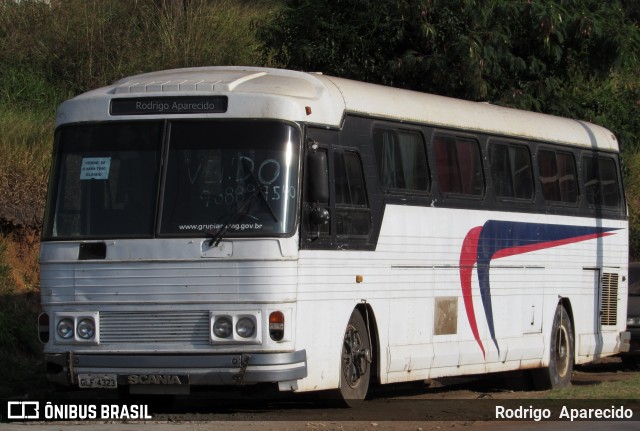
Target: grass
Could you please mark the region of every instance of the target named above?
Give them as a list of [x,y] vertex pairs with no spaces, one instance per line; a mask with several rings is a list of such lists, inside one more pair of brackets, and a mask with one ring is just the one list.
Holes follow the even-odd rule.
[[545,397],[549,399],[613,399],[640,399],[640,372],[630,374],[628,379],[617,381],[607,381],[599,383],[583,384],[575,384],[567,388],[550,391]]
[[0,182],[0,217],[14,224],[21,225],[40,226],[43,213],[53,137],[53,122],[52,117],[42,113],[34,113],[4,109],[0,109]]

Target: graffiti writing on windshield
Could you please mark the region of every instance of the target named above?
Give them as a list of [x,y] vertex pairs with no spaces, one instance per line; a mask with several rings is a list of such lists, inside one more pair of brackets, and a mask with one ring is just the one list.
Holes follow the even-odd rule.
[[265,199],[269,201],[278,201],[284,198],[294,199],[296,195],[296,188],[283,182],[280,162],[273,158],[255,161],[252,157],[243,155],[232,158],[230,165],[224,169],[220,156],[213,159],[201,160],[196,167],[187,159],[186,164],[186,171],[189,183],[199,190],[199,198],[203,203],[205,207],[225,205],[226,206],[238,205],[257,192],[256,186],[259,185]]

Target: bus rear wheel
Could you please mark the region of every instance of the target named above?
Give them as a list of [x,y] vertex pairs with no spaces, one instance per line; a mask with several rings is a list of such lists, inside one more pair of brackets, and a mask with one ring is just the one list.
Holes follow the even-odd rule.
[[554,319],[550,341],[550,359],[549,366],[537,371],[534,375],[534,384],[539,389],[549,389],[569,387],[573,371],[574,353],[574,340],[571,320],[566,310],[562,305],[558,305]]
[[351,401],[363,400],[366,396],[368,389],[371,376],[371,344],[368,330],[360,312],[354,309],[344,334],[341,356],[340,385],[339,389],[341,398],[349,405]]

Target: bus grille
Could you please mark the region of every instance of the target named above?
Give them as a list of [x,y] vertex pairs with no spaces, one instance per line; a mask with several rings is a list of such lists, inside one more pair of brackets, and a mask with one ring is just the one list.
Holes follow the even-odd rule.
[[124,312],[105,311],[100,313],[100,344],[115,343],[185,343],[197,345],[209,345],[209,311],[188,311]]
[[617,319],[618,289],[618,274],[612,273],[603,273],[601,281],[601,293],[600,316],[600,325],[617,325]]

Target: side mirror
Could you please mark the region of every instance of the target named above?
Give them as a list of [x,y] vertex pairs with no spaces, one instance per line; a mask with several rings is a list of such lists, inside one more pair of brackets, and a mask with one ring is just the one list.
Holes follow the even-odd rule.
[[328,167],[327,154],[323,151],[318,151],[315,149],[310,149],[307,155],[307,173],[306,177],[307,181],[308,202],[312,204],[328,205],[329,201],[329,186]]
[[318,225],[324,225],[328,223],[330,219],[330,215],[329,211],[325,208],[316,206],[311,210],[310,215],[310,220],[313,224]]

